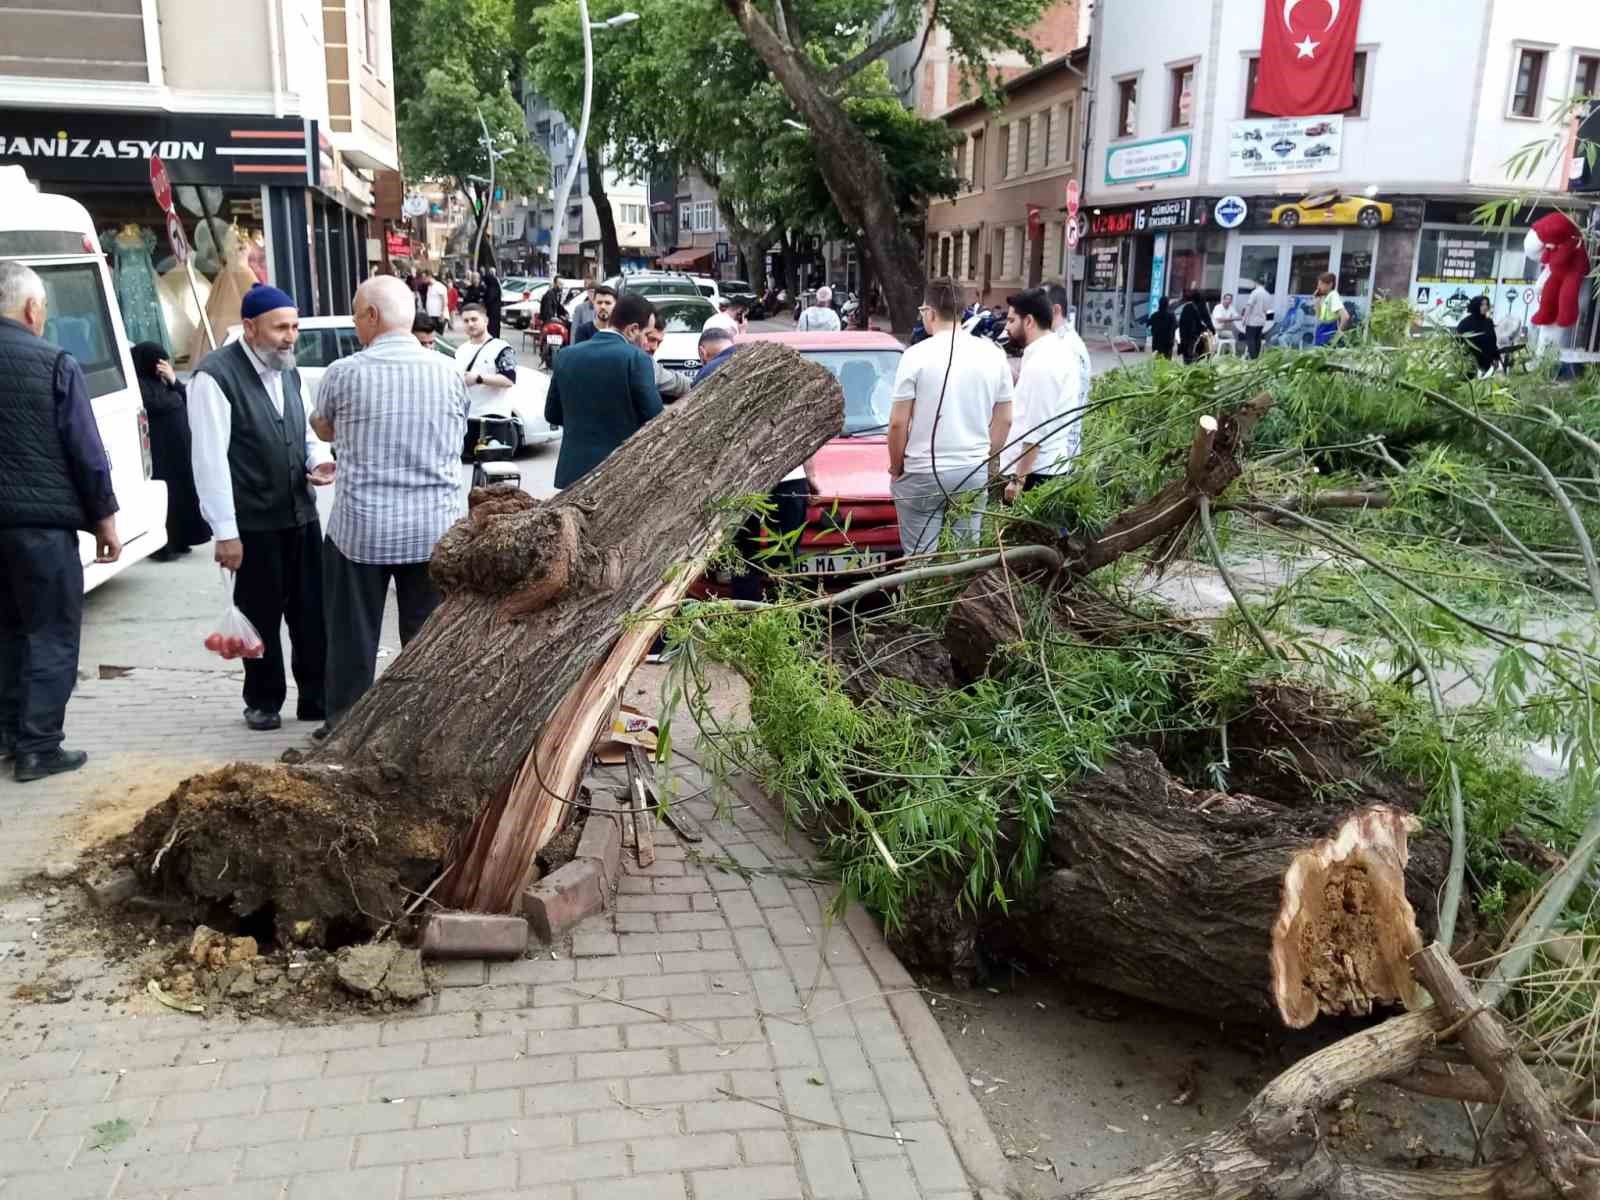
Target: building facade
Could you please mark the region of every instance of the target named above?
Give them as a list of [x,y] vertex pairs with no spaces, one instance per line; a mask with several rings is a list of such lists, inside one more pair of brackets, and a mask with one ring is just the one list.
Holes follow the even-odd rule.
[[[150,158],[160,155],[173,185],[175,209],[205,286],[241,259],[255,276],[291,291],[306,314],[348,313],[354,288],[385,255],[381,229],[373,224],[377,177],[398,171],[388,0],[236,0],[223,15],[205,0],[102,0],[75,8],[0,0],[0,164],[19,164],[39,188],[79,199],[102,227],[115,265],[167,275],[175,266],[164,217],[151,192]],[[137,243],[149,245],[140,261]]]
[[1473,209],[1487,201],[1563,190],[1567,162],[1557,153],[1536,176],[1520,177],[1506,166],[1521,147],[1562,132],[1550,117],[1573,92],[1593,91],[1600,68],[1600,7],[1557,0],[1429,0],[1360,6],[1353,82],[1354,103],[1343,112],[1280,119],[1252,109],[1265,19],[1289,19],[1277,0],[1147,0],[1139,5],[1098,4],[1093,19],[1095,101],[1085,184],[1087,286],[1081,307],[1089,330],[1142,336],[1153,298],[1198,287],[1209,299],[1259,283],[1273,292],[1279,314],[1294,310],[1324,271],[1338,275],[1340,292],[1364,312],[1377,296],[1408,297],[1425,319],[1455,325],[1472,296],[1489,294],[1498,320],[1514,324],[1528,317],[1539,265],[1521,253],[1529,208],[1516,213],[1510,231],[1486,229],[1472,220]]
[[[952,60],[948,33],[938,26],[929,35],[924,24],[923,35],[894,49],[884,59],[902,102],[925,117],[937,117],[975,97],[963,88],[958,66]],[[1046,61],[1083,47],[1088,39],[1091,0],[1055,0],[1028,32],[1028,39]],[[1005,83],[1031,71],[1031,65],[1019,54],[998,55],[988,65]]]
[[1075,277],[1082,276],[1081,251],[1069,262],[1066,198],[1067,181],[1081,179],[1083,163],[1084,84],[1089,56],[1085,49],[1051,59],[1003,86],[1003,105],[995,111],[977,99],[946,112],[944,120],[961,139],[953,150],[964,187],[954,199],[931,201],[926,216],[926,264],[929,277],[953,279],[975,299],[993,292],[998,297],[1047,280],[1063,278],[1070,266]]

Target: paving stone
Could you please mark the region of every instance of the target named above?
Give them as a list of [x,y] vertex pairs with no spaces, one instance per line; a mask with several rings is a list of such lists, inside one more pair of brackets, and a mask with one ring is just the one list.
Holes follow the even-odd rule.
[[575,1007],[543,1007],[539,1008],[527,1008],[510,1012],[490,1012],[482,1014],[482,1032],[486,1035],[501,1033],[520,1033],[532,1035],[555,1029],[571,1028],[575,1023]]
[[489,981],[494,984],[513,983],[547,984],[569,982],[575,978],[575,962],[569,958],[554,959],[536,958],[503,963],[493,963],[489,965]]
[[[166,1189],[181,1184],[186,1186],[221,1183],[229,1179],[242,1156],[241,1149],[223,1150],[126,1157],[124,1171],[118,1181],[117,1189],[120,1194],[131,1196]],[[76,1170],[63,1173],[65,1178],[76,1174]]]
[[796,1133],[795,1138],[806,1179],[809,1196],[816,1200],[858,1200],[862,1195],[843,1132],[834,1130],[816,1129]]
[[757,1130],[738,1133],[743,1162],[752,1165],[794,1163],[796,1156],[794,1148],[787,1132]]
[[116,1097],[134,1097],[150,1095],[169,1096],[173,1093],[207,1091],[215,1086],[222,1072],[220,1064],[139,1069],[132,1069],[116,1078]]
[[394,1132],[365,1134],[357,1140],[356,1166],[373,1166],[391,1163],[408,1163],[440,1158],[459,1158],[464,1155],[466,1143],[465,1130],[455,1126],[422,1129],[408,1129]]
[[882,1093],[888,1103],[891,1115],[896,1122],[901,1122],[935,1117],[937,1113],[925,1082],[917,1065],[910,1060],[902,1062],[878,1063],[874,1065]]
[[443,991],[437,998],[439,1012],[481,1012],[495,1010],[514,1010],[526,1007],[529,988],[525,984],[511,983],[498,983],[494,985],[471,988],[453,988]]
[[749,1129],[784,1128],[784,1117],[766,1108],[740,1100],[721,1099],[716,1101],[686,1104],[684,1108],[685,1127],[691,1133]]
[[[689,1024],[672,1024],[644,1022],[622,1027],[628,1049],[649,1049],[665,1047],[716,1047],[716,1034]],[[678,1070],[687,1069],[680,1058]]]
[[526,1040],[525,1036],[501,1034],[457,1039],[441,1039],[427,1043],[426,1063],[430,1066],[439,1066],[509,1059],[522,1050]]
[[522,1117],[514,1120],[501,1120],[468,1125],[468,1156],[521,1151],[537,1147],[570,1147],[574,1139],[573,1119],[562,1117],[530,1118]]
[[425,1095],[463,1091],[473,1087],[474,1067],[470,1063],[416,1070],[395,1072],[374,1076],[369,1087],[368,1098],[376,1100],[402,1100],[413,1101]]
[[792,1166],[752,1166],[719,1171],[697,1171],[690,1174],[696,1200],[792,1200],[803,1195],[799,1178]]
[[251,1114],[260,1110],[267,1091],[261,1084],[243,1087],[202,1092],[184,1092],[166,1096],[159,1102],[153,1118],[156,1122],[169,1121],[189,1121],[212,1117],[224,1117],[242,1114]]
[[539,1031],[526,1039],[526,1053],[533,1055],[586,1053],[600,1051],[619,1050],[624,1047],[619,1027],[608,1025]]
[[[723,917],[715,912],[665,912],[654,918],[658,928],[664,932],[721,930],[725,923]],[[617,917],[619,922],[629,915],[626,911],[619,911]],[[760,924],[759,914],[756,920],[751,924]]]
[[363,1075],[349,1075],[337,1078],[324,1078],[274,1084],[268,1087],[264,1111],[277,1111],[289,1109],[334,1106],[357,1103],[366,1098],[370,1078]]
[[701,1044],[681,1047],[676,1051],[680,1070],[689,1071],[735,1070],[756,1069],[764,1070],[770,1067],[770,1058],[764,1041],[753,1044],[731,1047]]
[[637,1105],[646,1106],[715,1100],[721,1097],[717,1089],[727,1087],[728,1077],[722,1073],[680,1074],[651,1077],[647,1076],[629,1080],[627,1094],[631,1102]]
[[419,1103],[417,1123],[419,1127],[520,1118],[522,1110],[522,1090],[516,1086],[497,1090],[424,1097]]
[[253,1146],[276,1142],[291,1142],[299,1139],[307,1122],[306,1112],[292,1110],[278,1113],[216,1119],[203,1123],[194,1142],[195,1148],[199,1150]]
[[683,1175],[653,1175],[634,1179],[583,1183],[578,1186],[578,1200],[682,1200],[686,1195],[686,1186]]
[[603,1077],[632,1077],[641,1075],[670,1073],[672,1067],[667,1052],[662,1050],[644,1050],[581,1054],[577,1056],[577,1074],[580,1079]]
[[362,1200],[395,1200],[399,1196],[404,1170],[398,1166],[361,1170],[343,1171],[303,1175],[290,1181],[286,1200],[353,1200],[358,1197]]
[[417,1106],[377,1102],[331,1106],[313,1110],[306,1132],[307,1137],[320,1137],[345,1134],[361,1134],[379,1131],[405,1129],[413,1126],[417,1115]]
[[825,1075],[831,1087],[837,1092],[849,1092],[873,1089],[877,1085],[871,1067],[865,1058],[859,1041],[852,1037],[847,1039],[835,1038],[819,1038],[816,1042],[821,1053]]
[[121,1163],[104,1165],[92,1163],[66,1171],[20,1174],[7,1177],[6,1188],[27,1200],[104,1200],[123,1170]]
[[623,1086],[615,1081],[599,1080],[586,1080],[581,1082],[531,1087],[524,1091],[524,1111],[533,1116],[578,1112],[615,1105],[615,1095],[612,1089],[619,1089]]
[[318,1138],[296,1142],[290,1152],[278,1145],[251,1148],[246,1151],[239,1172],[240,1178],[272,1177],[343,1169],[350,1164],[354,1152],[355,1138],[346,1136]]
[[611,1110],[601,1110],[587,1115],[575,1123],[577,1143],[606,1142],[634,1138],[641,1139],[654,1138],[671,1142],[679,1140],[677,1109],[663,1106],[646,1112],[638,1112],[614,1106]]
[[251,1083],[275,1083],[316,1077],[322,1074],[326,1057],[321,1054],[294,1054],[283,1056],[246,1059],[225,1063],[220,1085],[225,1089]]
[[406,1197],[455,1197],[491,1191],[502,1192],[516,1184],[519,1173],[519,1161],[513,1153],[498,1156],[473,1158],[462,1161],[444,1161],[412,1166],[407,1169],[404,1188]]
[[907,1141],[905,1150],[918,1181],[925,1191],[955,1190],[967,1184],[967,1178],[947,1132],[937,1121],[908,1123],[900,1128]]
[[593,959],[580,959],[577,963],[577,977],[578,981],[619,978],[629,976],[662,974],[662,966],[655,956],[641,954]]
[[625,1175],[628,1170],[626,1150],[622,1145],[608,1146],[593,1146],[563,1151],[537,1151],[521,1155],[521,1178],[524,1183],[556,1183]]
[[900,1200],[917,1195],[917,1188],[908,1163],[896,1152],[895,1157],[856,1162],[855,1170],[869,1200]]
[[620,953],[618,935],[608,932],[588,932],[574,933],[572,951],[575,958],[615,956]]
[[398,1020],[387,1021],[382,1024],[381,1043],[386,1046],[440,1038],[473,1036],[478,1030],[478,1019],[473,1013],[452,1013]]
[[901,1149],[893,1138],[885,1136],[871,1137],[866,1134],[891,1135],[896,1128],[891,1118],[887,1102],[880,1093],[873,1091],[837,1095],[835,1101],[840,1115],[837,1123],[862,1132],[847,1134],[853,1157],[858,1161],[874,1158],[897,1157]]
[[703,994],[709,990],[706,978],[698,974],[670,975],[634,977],[623,980],[622,995],[628,999],[646,999],[654,997]]

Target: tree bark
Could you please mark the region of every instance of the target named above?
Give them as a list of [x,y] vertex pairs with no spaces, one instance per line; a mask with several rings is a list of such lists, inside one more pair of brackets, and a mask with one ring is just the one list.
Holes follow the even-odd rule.
[[810,129],[817,145],[819,169],[845,225],[861,231],[862,243],[876,278],[882,282],[896,333],[909,333],[915,325],[924,279],[916,248],[901,225],[896,202],[880,152],[853,124],[839,102],[826,91],[807,63],[778,34],[750,0],[723,0],[745,36],[773,74]]
[[620,243],[618,238],[615,214],[610,205],[604,179],[604,165],[602,153],[598,148],[591,146],[586,149],[589,195],[595,207],[601,238],[601,261],[599,274],[601,278],[609,278],[607,271],[620,275],[622,268]]
[[[284,767],[232,766],[189,780],[143,821],[132,839],[145,870],[190,896],[224,901],[242,914],[270,907],[281,929],[342,924],[370,929],[398,916],[407,900],[464,853],[472,863],[434,894],[473,897],[503,912],[515,898],[504,886],[492,901],[476,893],[477,881],[493,868],[503,878],[527,873],[537,844],[511,865],[481,852],[503,820],[515,824],[529,800],[530,750],[593,688],[628,616],[650,608],[684,562],[714,543],[738,517],[720,499],[764,492],[842,427],[842,395],[832,375],[784,347],[762,344],[740,353],[735,362],[620,446],[602,465],[547,503],[510,488],[474,492],[472,511],[439,541],[430,568],[444,598],[423,629],[305,763]],[[575,793],[578,779],[546,775],[559,816]],[[486,804],[494,815],[464,838]]]

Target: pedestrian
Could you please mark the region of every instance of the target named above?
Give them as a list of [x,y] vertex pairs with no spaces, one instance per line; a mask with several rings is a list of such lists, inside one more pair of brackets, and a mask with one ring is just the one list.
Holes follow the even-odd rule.
[[1177,320],[1171,310],[1169,297],[1161,296],[1158,302],[1156,310],[1150,317],[1149,322],[1152,350],[1157,357],[1171,360],[1176,342],[1177,328]]
[[[467,338],[455,351],[456,366],[463,379],[469,397],[471,414],[477,414],[486,408],[499,408],[507,398],[503,393],[515,385],[518,366],[517,352],[504,340],[490,336],[486,311],[483,305],[474,303],[464,306],[462,313],[463,330]],[[462,452],[470,454],[470,447]]]
[[598,332],[609,328],[618,297],[617,290],[608,284],[597,284],[590,291],[590,314],[587,320],[579,322],[578,313],[574,313],[574,345],[588,341]]
[[1084,411],[1081,367],[1069,343],[1053,333],[1053,318],[1049,294],[1045,289],[1030,289],[1010,297],[1007,330],[1012,344],[1023,347],[1021,369],[1015,385],[1012,420],[1013,444],[1021,451],[1012,469],[1015,478],[1006,486],[1005,498],[1010,503],[1022,491],[1037,487],[1068,473],[1079,448]]
[[331,452],[308,425],[295,355],[299,318],[293,298],[273,286],[257,283],[241,302],[242,337],[208,354],[195,369],[188,386],[193,469],[201,510],[214,533],[214,560],[234,574],[233,601],[265,641],[263,657],[244,660],[244,719],[249,730],[276,731],[287,692],[280,628],[287,623],[292,646],[290,666],[298,688],[296,719],[323,723],[326,646],[322,594],[321,526],[311,488],[333,483],[335,470]]
[[412,335],[417,342],[425,348],[431,351],[437,351],[436,338],[436,332],[430,319],[421,314],[414,313],[411,328]]
[[1086,412],[1092,380],[1092,361],[1086,344],[1074,327],[1070,314],[1070,301],[1066,287],[1060,281],[1050,285],[1047,289],[1051,304],[1052,322],[1051,332],[1066,344],[1078,363],[1079,388],[1076,404],[1081,414]]
[[447,326],[448,291],[442,283],[430,273],[426,273],[427,282],[424,294],[424,312],[434,323],[436,332],[443,332]]
[[1241,289],[1247,286],[1251,289],[1245,297],[1242,318],[1247,355],[1252,361],[1260,357],[1264,335],[1271,318],[1272,299],[1263,285],[1243,279],[1240,284]]
[[483,288],[477,271],[469,270],[465,277],[465,284],[461,290],[461,303],[463,307],[468,304],[483,304],[484,300]]
[[326,722],[314,737],[321,737],[372,686],[388,588],[394,582],[401,648],[413,639],[441,599],[428,574],[433,545],[466,510],[457,457],[465,436],[469,402],[462,374],[441,355],[419,345],[411,333],[413,318],[403,289],[375,277],[360,286],[353,301],[354,331],[365,349],[329,364],[319,386],[312,425],[338,456],[339,480],[324,547],[324,600],[328,633]]
[[[584,295],[573,307],[571,314],[572,329],[576,331],[580,326],[595,323],[595,301],[596,280],[587,277],[583,282]],[[556,314],[560,312],[559,294],[552,305],[551,311],[547,314],[543,311],[545,303],[552,300],[548,291],[541,302],[541,318],[547,321],[555,318]]]
[[1198,289],[1192,287],[1185,290],[1183,305],[1178,316],[1178,328],[1180,348],[1185,364],[1193,364],[1202,354],[1202,336],[1216,333]]
[[736,336],[740,331],[738,322],[731,313],[732,304],[729,298],[722,296],[717,300],[717,307],[718,311],[706,319],[702,329],[722,328]]
[[453,277],[448,287],[447,298],[447,317],[452,318],[459,312],[461,302],[460,289],[461,280],[457,277]]
[[1325,273],[1320,276],[1314,293],[1316,325],[1314,344],[1319,347],[1331,343],[1335,336],[1347,327],[1350,321],[1349,312],[1345,309],[1343,299],[1337,291],[1337,276],[1331,273]]
[[[959,292],[949,280],[929,282],[919,314],[931,336],[903,352],[895,380],[888,435],[891,486],[904,552],[916,556],[936,549],[944,525],[950,524],[957,543],[976,543],[981,525],[983,496],[989,479],[996,474],[1012,421],[1012,376],[1005,354],[990,340],[967,336],[956,326],[960,311]],[[964,506],[963,514],[952,518],[947,511],[952,504]]]
[[698,343],[698,354],[702,365],[692,381],[696,385],[702,383],[723,366],[731,357],[735,348],[734,335],[725,328],[708,326],[702,329]]
[[546,422],[564,429],[553,482],[559,488],[566,488],[600,464],[647,421],[662,412],[662,402],[654,381],[653,361],[642,347],[656,317],[653,307],[644,296],[629,291],[618,300],[607,327],[598,330],[590,340],[565,350],[558,358],[547,395],[545,411]]
[[832,307],[833,290],[825,285],[816,290],[814,303],[802,311],[798,319],[796,327],[798,331],[841,331],[841,325],[838,315]]
[[1465,342],[1474,359],[1477,373],[1489,373],[1501,360],[1498,332],[1490,312],[1490,297],[1481,294],[1469,302],[1466,316],[1458,323],[1455,331]]
[[1238,327],[1240,315],[1233,303],[1234,297],[1229,293],[1223,293],[1218,303],[1211,311],[1211,319],[1213,327],[1219,339],[1225,336],[1233,341],[1237,341]]
[[82,369],[70,354],[43,338],[49,301],[42,279],[31,268],[13,261],[0,261],[0,412],[0,759],[13,758],[13,777],[21,783],[79,769],[87,760],[86,752],[62,749],[65,709],[77,679],[84,585],[78,530],[93,532],[96,563],[115,563],[121,552],[110,464],[102,444]]
[[482,273],[481,282],[483,293],[483,302],[486,312],[490,337],[498,338],[501,332],[502,320],[503,291],[496,270],[492,267],[486,267]]
[[666,367],[655,359],[664,338],[665,330],[653,322],[646,335],[645,350],[651,356],[655,382],[663,404],[669,404],[687,394],[694,383],[690,376]]
[[191,552],[191,547],[211,541],[211,531],[201,515],[191,461],[192,441],[187,410],[187,388],[177,379],[167,351],[159,342],[144,342],[134,345],[130,351],[147,417],[153,478],[161,480],[167,485],[166,545],[150,558],[164,563]]

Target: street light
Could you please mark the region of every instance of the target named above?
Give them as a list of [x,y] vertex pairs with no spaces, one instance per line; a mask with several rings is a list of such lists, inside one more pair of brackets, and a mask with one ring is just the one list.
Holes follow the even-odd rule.
[[578,172],[586,140],[592,104],[593,68],[592,34],[594,30],[616,29],[639,20],[639,13],[624,12],[601,22],[590,22],[587,0],[578,0],[580,23],[583,35],[584,63],[584,87],[580,122],[571,160],[556,195],[554,207],[555,226],[552,230],[550,253],[550,273],[553,280],[558,274],[560,239],[565,230],[567,202]]
[[477,270],[481,256],[481,246],[494,196],[496,167],[499,160],[507,155],[508,150],[498,150],[490,134],[480,107],[477,111],[483,133],[480,143],[484,148],[489,158],[490,168],[487,191],[483,211],[480,215],[479,226],[472,259],[472,270]]

